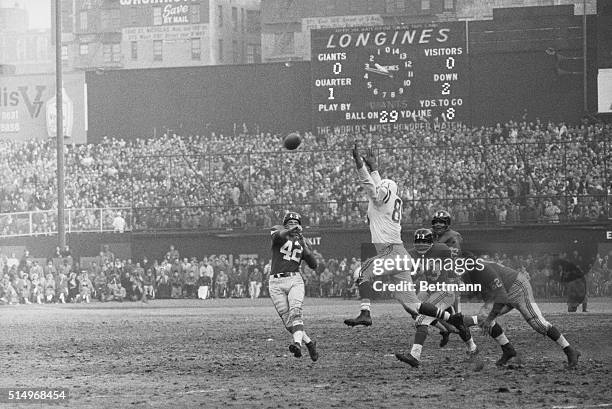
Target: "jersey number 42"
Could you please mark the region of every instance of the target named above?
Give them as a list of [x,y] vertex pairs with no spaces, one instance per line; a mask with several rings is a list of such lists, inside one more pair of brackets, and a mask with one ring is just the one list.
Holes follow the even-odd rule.
[[303,250],[301,244],[297,241],[294,242],[289,240],[278,250],[284,255],[283,258],[288,261],[294,261],[299,263],[301,259],[301,255]]

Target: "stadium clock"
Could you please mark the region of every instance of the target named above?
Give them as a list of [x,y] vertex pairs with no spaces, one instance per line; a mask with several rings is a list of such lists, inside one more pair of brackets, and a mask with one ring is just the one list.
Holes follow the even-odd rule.
[[455,127],[469,122],[469,73],[467,59],[466,26],[462,21],[430,24],[405,26],[378,26],[311,30],[311,62],[313,115],[315,127],[353,126],[360,129],[376,129],[375,125],[385,125],[400,129],[417,129],[429,127]]

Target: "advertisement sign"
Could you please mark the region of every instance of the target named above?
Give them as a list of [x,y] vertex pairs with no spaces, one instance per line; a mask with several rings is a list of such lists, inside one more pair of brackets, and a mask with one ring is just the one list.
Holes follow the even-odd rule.
[[[62,119],[63,137],[71,137],[73,132],[74,116],[74,105],[71,98],[67,94],[65,89],[62,89]],[[47,101],[46,106],[46,113],[47,133],[49,137],[56,137],[57,133],[57,110],[56,95]]]
[[[21,141],[32,139],[43,139],[55,136],[56,129],[55,125],[55,76],[51,74],[35,75],[4,76],[0,78],[0,139],[9,139]],[[86,127],[86,111],[84,91],[85,87],[85,73],[64,75],[63,79],[64,97],[64,123],[65,143],[83,144],[87,142]]]
[[208,34],[208,24],[193,24],[191,25],[159,26],[135,27],[131,27],[122,29],[122,35],[123,41],[159,40],[168,41],[173,41],[188,40],[192,38],[205,38]]

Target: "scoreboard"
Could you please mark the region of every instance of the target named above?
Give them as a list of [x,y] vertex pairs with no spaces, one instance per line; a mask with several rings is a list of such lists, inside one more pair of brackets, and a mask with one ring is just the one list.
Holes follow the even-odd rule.
[[311,30],[311,85],[314,125],[320,127],[347,125],[413,124],[419,127],[470,123],[468,48],[465,22],[446,22],[418,25],[357,27]]

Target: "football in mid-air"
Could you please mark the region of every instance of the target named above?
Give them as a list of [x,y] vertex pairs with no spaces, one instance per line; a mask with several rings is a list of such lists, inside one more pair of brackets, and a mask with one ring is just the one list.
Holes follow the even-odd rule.
[[297,132],[293,132],[289,134],[284,138],[283,143],[284,147],[289,150],[294,150],[298,148],[301,142],[301,140],[300,136]]

